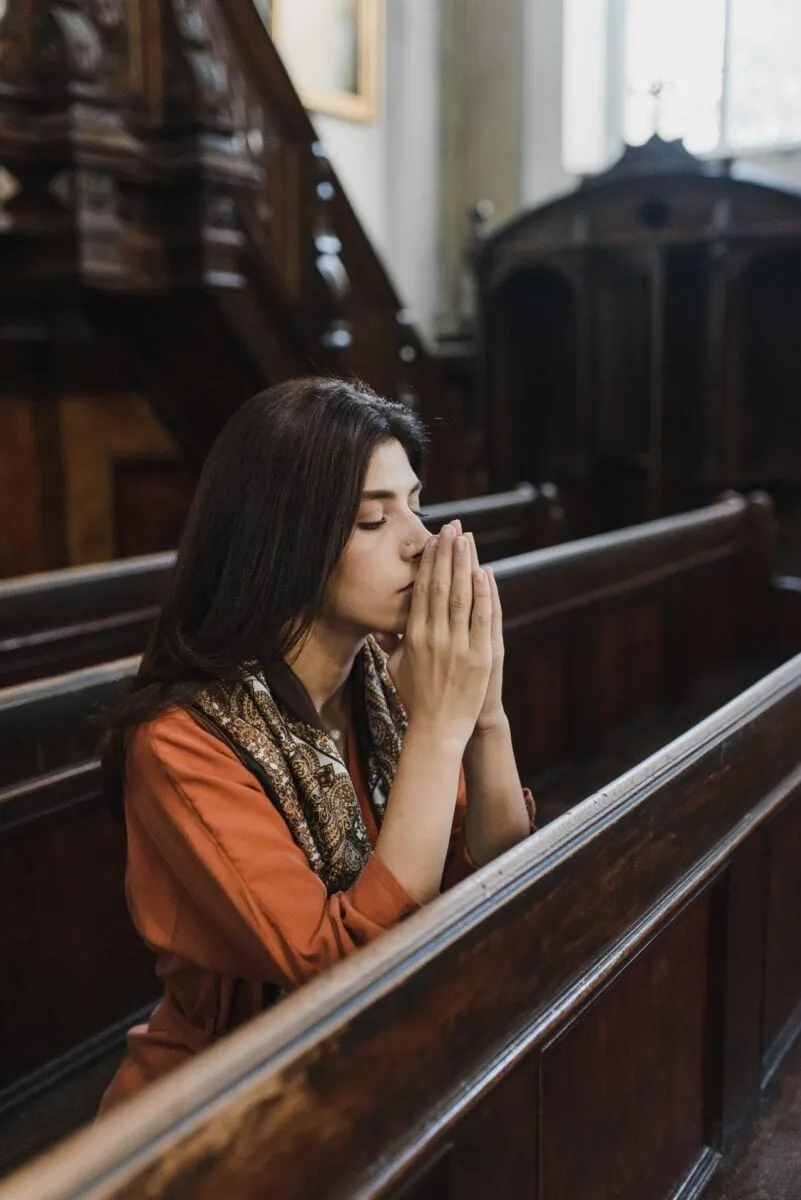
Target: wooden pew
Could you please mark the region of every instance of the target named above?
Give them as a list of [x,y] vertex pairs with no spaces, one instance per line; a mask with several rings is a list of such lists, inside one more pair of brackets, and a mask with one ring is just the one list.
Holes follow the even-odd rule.
[[[0,581],[0,686],[23,682],[142,652],[174,567],[175,553],[170,552]],[[481,556],[489,560],[556,543],[564,538],[564,518],[556,489],[548,483],[537,489],[526,483],[512,491],[430,506],[428,522],[433,530],[458,516],[474,532]]]
[[773,578],[771,583],[772,597],[771,607],[775,624],[776,637],[778,644],[790,654],[801,643],[801,578],[796,576],[778,575]]
[[557,546],[543,553],[521,556],[493,564],[503,601],[506,645],[505,696],[522,773],[538,783],[542,816],[558,813],[698,720],[801,647],[801,625],[779,642],[774,618],[779,594],[773,583],[775,527],[770,498],[758,492],[747,499],[731,494],[705,509]]
[[[95,757],[97,732],[84,718],[100,704],[109,701],[138,660],[130,659],[42,683],[0,690],[0,949],[4,965],[0,981],[0,1110],[20,1103],[118,1046],[132,1019],[150,1009],[160,993],[151,956],[134,933],[124,900],[124,831],[108,814],[101,798],[99,765]],[[40,736],[42,724],[49,730],[47,739]]]
[[[772,626],[764,615],[763,595],[770,592],[769,557],[760,552],[770,531],[770,512],[763,500],[732,497],[699,512],[502,561],[495,565],[505,611],[507,653],[505,696],[522,777],[534,786],[542,821],[563,810],[589,792],[588,778],[602,784],[669,739],[671,731],[693,724],[682,704],[667,705],[725,666],[739,668],[722,682],[730,696],[759,675],[769,655],[754,653]],[[66,898],[26,914],[26,940],[15,991],[24,997],[25,1014],[14,1034],[14,1054],[0,1053],[0,1083],[10,1104],[16,1087],[30,1092],[28,1073],[44,1088],[50,1059],[60,1053],[59,1070],[69,1065],[69,1053],[86,1058],[86,1024],[75,1025],[86,980],[66,955],[52,967],[51,940],[75,946],[86,936],[74,898],[99,915],[112,912],[119,978],[129,982],[110,993],[94,1031],[105,1047],[130,1014],[153,995],[152,966],[126,921],[122,903],[122,839],[104,812],[97,790],[97,767],[88,742],[75,735],[76,709],[91,710],[118,677],[135,669],[134,660],[70,676],[54,685],[44,681],[11,689],[0,712],[0,763],[7,765],[0,781],[0,875],[7,902],[26,885],[19,875],[28,860],[38,860],[48,875],[50,895]],[[114,869],[90,870],[81,846],[102,846]],[[66,1003],[54,1009],[38,983],[47,973]],[[702,695],[702,711],[709,713],[721,696],[721,688]],[[13,941],[3,959],[15,964],[23,949]],[[83,831],[75,854],[58,847],[71,846],[74,827]],[[47,1043],[38,1034],[44,1020],[51,1030]],[[3,835],[4,827],[12,833],[21,852]],[[46,830],[49,839],[43,851],[36,849]],[[54,904],[60,912],[54,925],[49,914]],[[13,823],[3,822],[3,811],[14,814]],[[103,1041],[103,1019],[112,1033]],[[711,620],[706,597],[716,606]],[[75,779],[84,790],[76,797]]]
[[743,1137],[761,1094],[801,1024],[801,893],[797,868],[801,847],[801,656],[789,662],[648,760],[361,952],[0,1187],[0,1200],[131,1200],[135,1197],[275,1199],[485,1200],[599,1200],[658,1200],[698,1194]]

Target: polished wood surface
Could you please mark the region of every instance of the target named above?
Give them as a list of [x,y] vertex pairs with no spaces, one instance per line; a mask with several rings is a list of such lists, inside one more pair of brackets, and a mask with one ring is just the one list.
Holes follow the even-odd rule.
[[[224,1194],[285,1200],[350,1196],[461,1200],[490,1195],[596,1200],[602,1190],[625,1200],[665,1200],[678,1194],[697,1196],[736,1143],[730,1112],[730,1050],[740,1037],[755,1038],[727,963],[750,950],[743,940],[758,937],[757,989],[764,1000],[771,988],[769,943],[790,938],[798,920],[798,893],[781,906],[773,905],[759,861],[777,850],[801,810],[801,658],[796,658],[540,833],[187,1066],[0,1187],[0,1200],[129,1200],[150,1194],[203,1200]],[[733,891],[746,882],[768,918],[760,928],[734,921]],[[758,1070],[748,1086],[752,1105],[775,1056],[777,1040],[772,1033],[761,1047]],[[774,866],[776,880],[796,867]]]
[[[65,375],[56,377],[53,356],[41,351],[49,365],[45,387],[41,369],[20,380],[21,396],[0,396],[0,581],[26,574],[104,561],[135,550],[145,552],[174,547],[194,486],[186,487],[188,471],[170,438],[142,395],[121,392],[112,365],[101,358],[94,383],[103,390],[82,395],[71,390],[81,382],[75,355],[64,363]],[[13,364],[13,357],[0,335],[0,380]],[[158,472],[161,481],[158,493],[134,486]]]
[[[170,579],[175,559],[174,551],[0,582],[0,687],[97,663],[142,651]],[[489,560],[562,541],[565,525],[558,492],[550,485],[520,484],[514,491],[429,506],[427,522],[432,530],[457,517],[474,532],[481,557]],[[117,525],[123,531],[136,523],[133,511]],[[168,496],[175,496],[173,471],[168,475]],[[166,529],[162,504],[158,517],[158,531]],[[151,459],[141,466],[147,477],[155,468]]]

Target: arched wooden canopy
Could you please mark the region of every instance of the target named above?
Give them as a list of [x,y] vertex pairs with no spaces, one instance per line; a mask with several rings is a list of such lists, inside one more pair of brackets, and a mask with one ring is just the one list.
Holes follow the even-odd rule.
[[553,478],[567,490],[579,531],[685,507],[727,487],[767,486],[780,493],[801,493],[801,192],[774,179],[695,159],[681,144],[654,138],[643,147],[630,147],[606,173],[584,181],[575,191],[512,219],[487,239],[477,257],[482,347],[482,414],[487,429],[492,487],[504,486],[520,477]]

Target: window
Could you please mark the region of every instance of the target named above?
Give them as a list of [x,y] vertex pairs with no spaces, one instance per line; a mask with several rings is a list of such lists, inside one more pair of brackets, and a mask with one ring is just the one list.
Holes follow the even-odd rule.
[[727,55],[725,120],[722,141],[730,147],[750,149],[796,145],[801,143],[801,3],[797,0],[730,0],[729,51]]
[[720,118],[722,106],[726,20],[726,0],[629,0],[626,7],[624,137],[629,144],[642,144],[655,131],[667,139],[682,138],[692,154],[713,151],[720,141]]
[[[616,156],[611,149],[624,141],[639,145],[656,132],[666,139],[682,138],[690,152],[701,155],[738,155],[801,145],[801,0],[591,0],[596,15],[592,26],[587,21],[586,0],[565,0],[564,53],[564,156],[566,168],[579,172],[597,170]],[[609,101],[616,96],[622,100],[618,107]],[[603,72],[603,83],[594,81]]]

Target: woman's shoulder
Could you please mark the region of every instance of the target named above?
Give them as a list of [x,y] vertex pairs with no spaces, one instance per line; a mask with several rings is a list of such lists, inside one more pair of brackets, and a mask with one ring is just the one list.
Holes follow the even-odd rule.
[[135,771],[158,767],[173,774],[182,774],[186,771],[207,768],[227,768],[236,771],[243,769],[239,759],[227,745],[200,724],[186,708],[175,706],[132,729],[128,735],[126,754],[128,769]]

